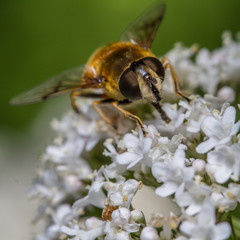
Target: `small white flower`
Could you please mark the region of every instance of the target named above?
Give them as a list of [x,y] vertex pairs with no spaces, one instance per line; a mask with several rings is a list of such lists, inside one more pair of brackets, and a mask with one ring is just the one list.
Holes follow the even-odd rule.
[[104,171],[104,173],[107,177],[112,179],[114,178],[118,178],[119,176],[120,175],[126,171],[126,165],[121,164],[116,161],[118,155],[119,155],[116,149],[113,145],[113,139],[107,139],[104,143],[105,148],[103,154],[104,156],[111,157],[111,159],[112,163],[106,166],[103,171]]
[[58,165],[56,167],[57,174],[61,177],[65,179],[66,177],[66,175],[74,176],[80,180],[84,179],[90,175],[92,171],[90,167],[86,161],[80,157],[74,157],[67,159],[65,162],[61,163]]
[[158,187],[155,191],[158,196],[163,197],[169,196],[174,193],[179,189],[181,185],[185,185],[186,182],[191,181],[192,181],[194,174],[194,169],[191,167],[185,167],[185,155],[184,150],[180,149],[178,149],[175,154],[173,158],[168,162],[157,162],[153,164],[152,171],[153,176],[157,179],[158,182],[163,183],[162,186]]
[[105,189],[107,190],[108,202],[110,204],[114,206],[119,206],[129,208],[132,200],[134,196],[138,190],[140,186],[140,182],[139,182],[134,179],[133,179],[126,180],[128,181],[117,183],[110,183],[105,184]]
[[79,229],[77,226],[74,228],[70,228],[66,226],[62,226],[61,229],[62,232],[72,237],[71,239],[74,240],[94,240],[99,237],[103,235],[103,227],[101,226],[97,228],[93,228],[93,229],[87,231]]
[[52,121],[52,128],[59,133],[61,137],[69,141],[75,141],[81,143],[82,148],[77,147],[77,142],[76,145],[76,149],[74,150],[79,150],[79,151],[83,149],[83,147],[88,151],[92,149],[94,147],[101,137],[101,135],[99,131],[97,126],[96,117],[91,114],[90,113],[90,109],[87,113],[83,114],[81,111],[81,115],[71,112],[65,114],[61,120],[56,120]]
[[93,148],[101,138],[101,134],[98,131],[97,122],[95,121],[91,121],[81,118],[76,122],[76,130],[79,135],[83,140],[85,144],[85,147],[86,151],[89,151],[93,149]]
[[60,133],[61,136],[65,136],[68,133],[74,134],[73,124],[72,123],[74,115],[72,111],[70,112],[69,110],[69,112],[64,114],[61,120],[59,120],[55,118],[51,121],[51,126],[53,130],[59,133]]
[[116,210],[112,213],[112,223],[117,226],[118,225],[125,225],[129,222],[131,215],[130,210],[126,208],[120,208]]
[[47,236],[53,239],[53,238],[57,238],[60,233],[62,225],[66,224],[66,223],[72,219],[74,215],[70,206],[71,205],[65,204],[58,206],[55,213],[54,211],[52,214],[53,224],[47,228],[46,233]]
[[231,228],[229,224],[225,222],[220,223],[216,224],[215,211],[214,207],[208,200],[201,209],[200,213],[197,215],[195,221],[184,221],[180,226],[180,230],[187,235],[190,239],[199,240],[209,240],[207,239],[221,240],[228,239],[228,238],[231,234]]
[[173,233],[178,227],[180,220],[173,212],[170,212],[169,216],[168,214],[167,216],[160,213],[153,213],[151,219],[149,223],[152,227],[160,228],[161,226],[162,230],[160,233],[160,239],[164,239],[168,240],[172,239],[173,235]]
[[226,108],[222,116],[218,119],[212,116],[209,116],[204,119],[201,125],[202,130],[208,138],[207,140],[201,143],[197,146],[196,151],[199,153],[205,153],[212,149],[213,148],[219,145],[229,144],[231,142],[232,136],[236,134],[238,132],[240,125],[240,121],[236,122],[235,124],[235,119],[236,111],[234,107],[230,106]]
[[101,208],[105,207],[104,206],[104,202],[106,197],[104,193],[102,188],[105,183],[103,180],[104,180],[101,174],[101,169],[97,174],[91,186],[89,186],[89,190],[87,195],[84,197],[78,200],[73,204],[73,208],[76,210],[82,209],[83,208],[89,205],[92,205]]
[[120,228],[121,229],[117,228],[116,230],[116,228],[112,226],[111,222],[107,222],[105,223],[104,232],[106,235],[104,239],[105,240],[131,240],[129,233],[125,231]]
[[112,213],[112,224],[116,226],[117,227],[121,227],[121,229],[122,229],[129,233],[136,232],[139,230],[140,224],[138,224],[132,221],[131,217],[131,213],[129,209],[125,208],[120,208],[116,210]]
[[82,151],[84,146],[84,142],[83,139],[79,138],[73,138],[75,139],[70,139],[61,145],[56,145],[48,146],[46,150],[46,154],[45,158],[47,158],[53,161],[54,162],[59,163],[67,161],[68,159],[75,158],[79,157]]
[[169,159],[173,156],[177,149],[185,149],[186,147],[185,145],[181,144],[183,137],[180,135],[175,135],[170,139],[167,137],[159,137],[158,139],[158,143],[153,147],[152,148],[149,153],[149,157],[153,158],[152,159],[152,162],[164,161],[165,159]]
[[215,180],[219,183],[225,183],[232,175],[232,178],[236,181],[238,181],[240,173],[240,157],[239,159],[240,153],[240,146],[237,144],[233,144],[233,145],[229,147],[224,145],[218,146],[213,151],[209,152],[207,156],[208,168],[213,166],[215,170],[214,175]]
[[240,204],[240,185],[235,183],[230,183],[228,186],[229,192],[227,193],[230,199],[231,198],[237,199],[237,200]]
[[114,161],[118,154],[115,148],[112,143],[113,143],[113,139],[106,139],[104,143],[105,148],[103,154],[104,156],[111,157],[112,161]]
[[136,232],[139,231],[140,224],[135,223],[132,219],[130,210],[127,208],[120,208],[112,212],[112,218],[111,222],[106,222],[104,231],[106,235],[106,238],[104,239],[118,239],[120,240],[120,236],[124,237],[121,239],[130,239],[129,234],[130,233]]
[[39,196],[44,199],[46,200],[46,205],[56,206],[63,201],[63,200],[67,195],[67,193],[63,187],[60,177],[58,176],[56,171],[54,171],[49,165],[49,168],[43,169],[43,170],[39,172],[39,176],[34,182],[31,188],[29,193],[30,197]]
[[[215,93],[218,85],[221,80],[219,69],[219,63],[220,59],[216,58],[212,58],[210,51],[207,49],[201,49],[198,53],[196,57],[196,62],[195,69],[194,69],[189,77],[190,77],[192,81],[197,81],[201,87],[206,93],[213,94]],[[211,81],[208,80],[211,79]]]
[[220,185],[215,184],[211,187],[213,188],[211,195],[211,198],[215,205],[216,206],[218,207],[220,212],[226,211],[230,211],[235,209],[237,205],[237,202],[240,202],[240,184],[230,183],[227,188]]
[[118,155],[116,158],[117,163],[123,165],[127,166],[127,169],[135,169],[140,166],[138,165],[141,163],[150,167],[151,167],[152,163],[151,159],[148,156],[148,154],[152,144],[152,139],[149,137],[144,137],[142,131],[139,131],[139,135],[138,137],[132,134],[126,134],[123,139],[124,145],[124,146],[127,150],[127,151],[123,153]]
[[186,123],[186,129],[188,133],[194,134],[199,133],[199,132],[201,128],[201,124],[203,120],[206,116],[209,116],[211,111],[215,108],[218,109],[220,106],[220,101],[212,96],[210,99],[209,95],[205,95],[204,98],[198,97],[193,98],[191,104],[186,102],[187,101],[181,101],[180,100],[179,105],[187,110],[185,114],[187,122]]
[[209,197],[211,192],[211,188],[208,186],[202,183],[203,184],[198,184],[194,182],[188,182],[185,187],[185,192],[184,189],[179,189],[175,195],[176,200],[177,204],[181,207],[187,207],[186,210],[186,214],[191,215],[193,215],[199,212],[203,206],[205,202]]

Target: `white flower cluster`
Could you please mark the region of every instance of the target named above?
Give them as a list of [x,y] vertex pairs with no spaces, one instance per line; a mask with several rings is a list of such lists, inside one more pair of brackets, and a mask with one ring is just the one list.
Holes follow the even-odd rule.
[[[97,117],[91,106],[91,101],[80,99],[79,103],[80,115],[71,112],[64,115],[61,121],[53,120],[52,127],[57,133],[54,143],[46,148],[45,152],[42,156],[42,166],[30,192],[32,196],[39,196],[42,200],[42,204],[39,210],[39,217],[45,224],[44,233],[36,236],[38,240],[72,239],[77,240],[111,239],[122,240],[192,239],[197,240],[212,239],[217,240],[228,239],[232,233],[231,215],[240,202],[240,122],[236,120],[236,97],[240,97],[235,87],[240,85],[240,43],[233,41],[228,33],[224,35],[224,46],[211,53],[204,48],[197,53],[195,63],[191,60],[195,47],[188,49],[178,45],[168,54],[189,91],[195,94],[191,96],[191,104],[181,100],[176,103],[163,103],[162,107],[171,120],[171,123],[165,123],[157,113],[153,112],[154,118],[145,121],[146,135],[139,129],[120,135],[113,129]],[[181,213],[177,216],[172,213],[168,216],[153,212],[151,221],[147,222],[141,209],[133,209],[132,201],[137,191],[141,191],[142,184],[150,186],[155,189],[155,194],[161,197],[170,197],[179,207]],[[196,94],[199,88],[207,94],[202,97]],[[151,200],[146,197],[146,202],[151,205]],[[128,124],[124,123],[122,129]]]
[[[233,101],[235,93],[229,86],[234,88],[240,80],[240,52],[239,43],[240,37],[238,32],[237,37],[238,42],[233,40],[230,32],[225,32],[223,35],[223,47],[222,47],[211,52],[207,48],[200,49],[196,55],[195,54],[199,47],[195,45],[190,48],[183,47],[181,43],[176,44],[175,48],[168,53],[167,56],[172,62],[174,66],[186,88],[192,91],[193,89],[201,88],[204,93],[209,94],[217,95],[221,100],[226,101]],[[190,60],[193,57],[195,57],[195,61]],[[219,87],[220,84],[223,84],[223,88]],[[169,89],[166,86],[165,90]]]

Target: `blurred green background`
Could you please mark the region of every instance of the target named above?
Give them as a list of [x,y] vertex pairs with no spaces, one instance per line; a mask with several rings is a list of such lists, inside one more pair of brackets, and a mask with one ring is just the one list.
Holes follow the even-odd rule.
[[[3,216],[1,239],[32,239],[33,229],[31,222],[35,212],[27,199],[27,190],[35,173],[35,169],[39,164],[38,155],[44,148],[47,142],[51,142],[49,121],[54,117],[59,116],[70,107],[69,96],[58,97],[42,103],[19,107],[13,107],[9,105],[10,98],[50,77],[67,69],[86,63],[88,58],[96,48],[113,41],[117,41],[126,26],[148,6],[155,1],[151,0],[123,0],[119,1],[107,0],[98,1],[64,0],[14,0],[8,1],[0,0],[0,21],[1,25],[0,50],[1,61],[0,66],[0,83],[1,95],[0,107],[1,111],[0,118],[0,161],[1,165],[0,184],[1,193],[0,204],[0,211]],[[223,31],[229,30],[235,33],[240,30],[240,0],[166,0],[167,10],[165,18],[159,30],[153,45],[153,52],[157,55],[161,56],[172,48],[175,42],[181,41],[187,46],[197,43],[202,47],[212,49],[221,46],[221,35]]]
[[[46,102],[22,107],[11,107],[8,103],[10,98],[23,91],[62,71],[85,63],[90,55],[97,47],[116,40],[128,24],[141,12],[154,1],[138,0],[128,0],[114,1],[110,0],[94,1],[66,0],[13,0],[0,2],[1,14],[1,36],[0,40],[1,54],[0,74],[1,78],[1,108],[0,129],[10,130],[15,132],[26,131],[38,112],[48,104],[58,106],[58,101],[68,104],[68,98],[61,100],[50,100]],[[153,46],[153,51],[158,55],[162,55],[173,47],[174,42],[180,41],[189,46],[194,43],[198,43],[202,47],[215,48],[221,45],[221,35],[224,30],[230,30],[234,33],[240,29],[240,0],[203,0],[199,1],[189,0],[166,0],[167,8],[166,15]]]

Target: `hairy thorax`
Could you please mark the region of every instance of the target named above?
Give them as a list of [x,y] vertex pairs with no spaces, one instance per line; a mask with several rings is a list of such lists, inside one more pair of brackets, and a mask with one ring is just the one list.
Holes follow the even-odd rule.
[[102,86],[105,90],[105,94],[109,97],[118,100],[123,100],[126,98],[120,93],[118,83],[120,77],[124,70],[130,66],[132,62],[138,61],[140,59],[144,57],[148,57],[149,56],[154,57],[154,55],[149,48],[147,51],[143,48],[130,42],[116,42],[101,48],[96,51],[90,58],[87,64],[95,69],[97,75],[102,81]]

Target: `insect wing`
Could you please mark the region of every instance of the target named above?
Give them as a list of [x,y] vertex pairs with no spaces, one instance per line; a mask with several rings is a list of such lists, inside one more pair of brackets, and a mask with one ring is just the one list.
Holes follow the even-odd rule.
[[150,7],[145,11],[129,25],[121,37],[121,41],[129,41],[135,44],[137,44],[146,49],[150,48],[153,41],[156,33],[160,24],[162,21],[165,13],[166,7],[167,6],[163,3],[159,3],[155,4]]
[[11,100],[10,103],[13,105],[21,105],[33,103],[42,101],[51,97],[63,94],[75,90],[92,87],[96,82],[96,80],[94,79],[89,79],[89,82],[83,83],[82,80],[82,75],[86,68],[86,66],[84,65],[64,72],[49,79],[45,82],[44,83],[39,85],[34,88],[22,93]]

